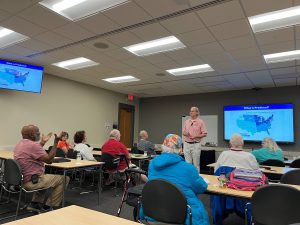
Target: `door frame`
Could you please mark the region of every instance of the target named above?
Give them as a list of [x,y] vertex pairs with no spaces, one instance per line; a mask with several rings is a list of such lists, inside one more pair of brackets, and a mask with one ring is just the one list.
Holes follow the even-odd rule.
[[135,107],[136,106],[127,104],[121,103],[119,103],[118,114],[118,129],[120,126],[120,116],[121,112],[120,114],[121,109],[123,109],[130,110],[132,113],[133,119],[132,117],[132,122],[131,126],[132,126],[131,138],[130,142],[131,146],[133,146],[134,140],[134,125],[135,111]]

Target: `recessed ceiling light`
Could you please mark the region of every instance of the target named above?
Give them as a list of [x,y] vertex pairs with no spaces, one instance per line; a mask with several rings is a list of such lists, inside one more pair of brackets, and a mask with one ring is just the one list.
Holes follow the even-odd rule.
[[8,47],[10,46],[26,40],[30,38],[26,36],[9,29],[2,27],[0,27],[0,49],[3,48]]
[[127,76],[116,77],[103,79],[102,80],[112,83],[123,83],[137,81],[141,80],[132,76],[129,75]]
[[158,39],[157,39],[150,41],[137,44],[125,47],[123,48],[130,52],[138,56],[143,56],[155,54],[164,52],[171,51],[187,47],[182,42],[174,36],[170,36]]
[[178,68],[167,70],[166,71],[171,74],[175,76],[188,75],[190,74],[201,73],[213,71],[215,70],[209,66],[211,65],[205,64],[201,64],[203,65],[198,65],[187,67]]
[[82,19],[95,14],[99,12],[107,10],[113,7],[115,7],[128,2],[128,0],[44,0],[38,3],[49,9],[65,17],[70,20],[74,21]]
[[269,64],[270,63],[284,62],[288,61],[299,60],[300,58],[300,50],[293,50],[295,51],[290,51],[278,53],[271,54],[265,55],[264,56],[265,61]]
[[281,10],[271,12],[258,15],[254,16],[248,18],[251,26],[254,32],[259,32],[277,29],[294,25],[299,24],[300,24],[300,6],[294,6],[296,7],[292,7]]
[[76,58],[60,62],[59,62],[52,64],[52,65],[63,68],[69,70],[74,70],[93,66],[98,65],[100,64],[89,59],[82,57],[78,57],[80,58]]

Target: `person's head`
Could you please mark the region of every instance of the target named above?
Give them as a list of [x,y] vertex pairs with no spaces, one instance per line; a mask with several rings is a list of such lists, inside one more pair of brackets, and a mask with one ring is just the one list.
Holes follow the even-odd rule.
[[113,129],[110,133],[109,137],[110,139],[114,139],[118,141],[120,141],[120,139],[121,135],[119,130],[115,129]]
[[191,107],[190,112],[190,116],[193,120],[194,119],[198,117],[200,113],[198,108],[196,107]]
[[69,134],[68,133],[63,131],[62,133],[61,131],[61,139],[62,141],[66,141],[69,137]]
[[267,148],[274,151],[277,151],[279,148],[277,144],[272,138],[268,137],[266,138],[264,138],[262,142],[262,146],[265,148]]
[[239,134],[233,134],[230,139],[230,147],[233,148],[242,149],[244,145],[244,142],[242,136]]
[[148,139],[148,135],[147,131],[143,130],[141,130],[139,135],[141,139],[147,140]]
[[38,127],[34,125],[27,125],[22,128],[21,132],[23,139],[28,139],[34,141],[39,141],[40,139],[40,132]]
[[175,134],[168,134],[165,138],[163,143],[162,146],[162,152],[168,153],[172,153],[179,154],[182,150],[182,145],[183,143],[181,137]]
[[83,131],[77,131],[74,136],[74,143],[78,144],[81,143],[85,143],[87,139],[86,134],[86,132],[82,130]]

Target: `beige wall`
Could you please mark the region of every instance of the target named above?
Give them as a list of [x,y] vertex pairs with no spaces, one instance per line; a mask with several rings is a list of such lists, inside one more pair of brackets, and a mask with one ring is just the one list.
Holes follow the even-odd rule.
[[[106,129],[105,124],[112,125],[113,122],[118,122],[118,103],[135,104],[135,135],[137,133],[139,110],[139,99],[134,103],[128,103],[124,94],[120,94],[92,86],[83,84],[49,75],[45,74],[44,77],[42,93],[37,94],[22,92],[0,89],[0,108],[1,112],[0,121],[0,149],[12,149],[16,142],[21,139],[20,130],[23,125],[28,124],[35,124],[39,126],[42,133],[46,133],[52,131],[57,133],[62,130],[67,131],[73,142],[73,135],[76,130],[84,129],[87,133],[88,143],[95,147],[100,147],[106,139],[111,128]],[[52,138],[47,145],[52,144],[53,140]]]

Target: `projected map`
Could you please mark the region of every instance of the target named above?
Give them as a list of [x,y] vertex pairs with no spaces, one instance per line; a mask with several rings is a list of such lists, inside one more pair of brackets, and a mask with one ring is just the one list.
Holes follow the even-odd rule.
[[258,132],[265,132],[269,135],[270,135],[269,131],[271,128],[271,124],[273,120],[273,115],[274,117],[273,113],[271,116],[265,119],[263,116],[257,115],[243,115],[241,118],[237,119],[237,126],[243,130],[245,130],[251,133],[252,135]]

